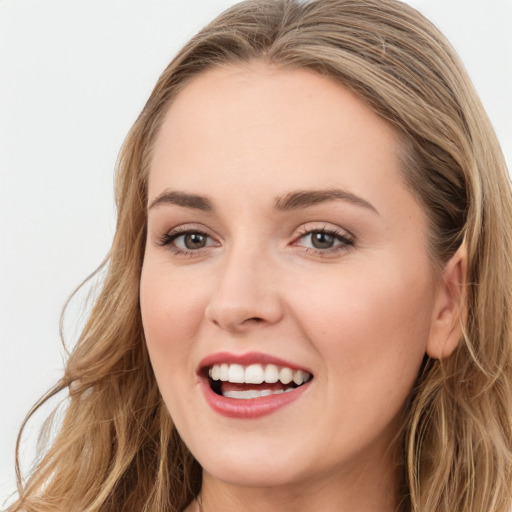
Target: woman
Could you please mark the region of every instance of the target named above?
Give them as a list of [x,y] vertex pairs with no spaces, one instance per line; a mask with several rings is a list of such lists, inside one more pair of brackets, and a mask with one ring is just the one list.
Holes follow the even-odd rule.
[[506,167],[489,122],[456,55],[439,32],[414,10],[394,0],[298,1],[249,1],[231,8],[190,41],[165,70],[123,146],[117,173],[118,222],[104,286],[62,379],[49,396],[69,387],[70,401],[58,436],[11,510],[323,510],[504,512],[510,508],[511,456],[511,251],[512,198]]

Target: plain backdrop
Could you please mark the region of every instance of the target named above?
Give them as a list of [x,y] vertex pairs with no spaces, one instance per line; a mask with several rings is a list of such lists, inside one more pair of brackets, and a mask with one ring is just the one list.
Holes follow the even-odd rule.
[[[235,1],[225,0],[0,0],[0,406],[0,506],[14,489],[14,448],[17,431],[29,407],[61,376],[64,354],[59,337],[59,317],[63,304],[75,287],[99,264],[108,251],[115,223],[112,189],[112,173],[120,145],[147,98],[159,74],[179,48],[208,21]],[[449,38],[467,66],[500,138],[510,169],[512,162],[512,1],[506,0],[412,0],[408,1],[434,21]],[[33,456],[38,431],[48,408],[31,424],[23,441],[24,468]],[[69,344],[73,344],[80,321],[80,303],[71,309],[65,326]]]

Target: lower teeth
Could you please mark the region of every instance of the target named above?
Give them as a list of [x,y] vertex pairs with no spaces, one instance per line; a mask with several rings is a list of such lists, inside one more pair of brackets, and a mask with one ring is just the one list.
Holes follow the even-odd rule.
[[284,393],[292,391],[297,388],[290,387],[284,390],[281,389],[273,391],[274,390],[251,390],[243,391],[237,390],[227,391],[223,393],[223,396],[228,398],[243,399],[249,399],[262,397],[272,395]]

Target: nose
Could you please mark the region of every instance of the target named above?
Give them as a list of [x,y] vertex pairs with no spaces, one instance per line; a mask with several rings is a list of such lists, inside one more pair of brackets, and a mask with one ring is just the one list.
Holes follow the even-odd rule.
[[278,323],[283,315],[283,306],[278,287],[277,272],[269,257],[265,258],[260,251],[233,251],[222,264],[222,268],[219,272],[213,291],[205,311],[205,316],[208,321],[225,330],[233,332],[242,332],[258,326],[264,326]]

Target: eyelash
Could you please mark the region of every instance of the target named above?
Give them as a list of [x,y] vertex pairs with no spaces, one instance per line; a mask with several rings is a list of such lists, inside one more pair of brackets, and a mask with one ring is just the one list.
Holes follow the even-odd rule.
[[340,243],[331,248],[324,249],[312,248],[303,248],[309,254],[324,256],[332,255],[349,250],[350,248],[354,247],[355,243],[353,236],[349,235],[345,232],[342,232],[336,229],[324,227],[320,229],[313,229],[306,227],[304,227],[294,243],[294,245],[298,245],[297,242],[303,239],[307,236],[311,236],[314,234],[319,234],[331,236]]
[[169,248],[175,255],[182,256],[188,256],[188,257],[196,255],[201,252],[205,248],[193,249],[182,249],[173,244],[179,238],[188,235],[199,235],[208,238],[213,238],[207,233],[199,229],[184,227],[178,227],[169,232],[164,234],[158,242],[158,246]]
[[[352,236],[335,229],[324,227],[320,229],[311,229],[304,227],[299,235],[291,245],[300,246],[298,242],[306,237],[315,234],[327,235],[333,237],[339,244],[331,248],[321,249],[309,247],[303,247],[304,251],[308,253],[323,256],[334,254],[348,250],[355,245],[355,241]],[[199,235],[213,240],[209,234],[202,230],[184,227],[184,228],[179,227],[165,234],[159,239],[157,245],[163,247],[168,247],[175,255],[180,256],[192,257],[201,254],[208,246],[195,249],[184,249],[177,247],[173,243],[179,238],[188,235]]]

